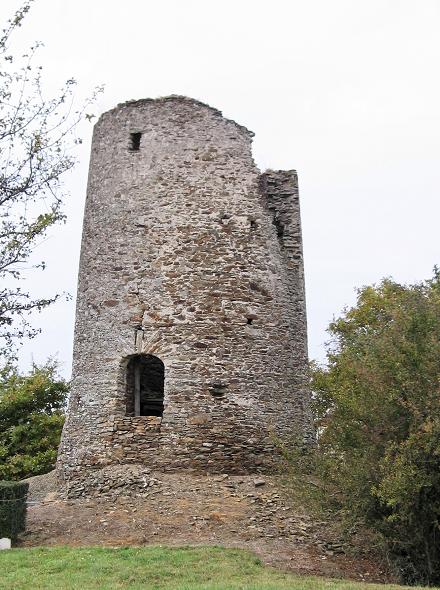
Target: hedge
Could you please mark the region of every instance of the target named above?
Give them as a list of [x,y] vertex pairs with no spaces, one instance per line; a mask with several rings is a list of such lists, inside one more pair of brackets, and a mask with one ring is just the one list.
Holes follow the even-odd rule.
[[29,484],[26,482],[0,481],[0,538],[6,537],[15,540],[18,534],[25,530],[26,512],[26,503]]

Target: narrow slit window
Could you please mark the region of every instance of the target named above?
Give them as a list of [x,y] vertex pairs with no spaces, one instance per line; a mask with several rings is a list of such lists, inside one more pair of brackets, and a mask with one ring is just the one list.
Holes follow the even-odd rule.
[[139,151],[140,149],[141,140],[142,134],[141,132],[132,132],[134,133],[130,133],[130,151]]
[[162,417],[164,408],[164,364],[159,358],[152,355],[139,354],[131,357],[127,365],[126,382],[126,407],[128,416],[153,416]]

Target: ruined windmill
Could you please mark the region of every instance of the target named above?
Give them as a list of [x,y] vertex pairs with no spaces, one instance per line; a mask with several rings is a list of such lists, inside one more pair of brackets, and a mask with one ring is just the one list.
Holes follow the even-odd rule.
[[307,376],[306,322],[301,231],[296,172],[292,171],[271,171],[261,174],[253,162],[251,150],[252,133],[209,106],[185,97],[170,97],[127,102],[102,115],[94,130],[84,223],[77,302],[72,393],[57,465],[60,482],[74,493],[90,471],[115,464],[135,463],[166,471],[250,473],[272,470],[276,456],[274,441],[299,434],[305,439],[312,437]]

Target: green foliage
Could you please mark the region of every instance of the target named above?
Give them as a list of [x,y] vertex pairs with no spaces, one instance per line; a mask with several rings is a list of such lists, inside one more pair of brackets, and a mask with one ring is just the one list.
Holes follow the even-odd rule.
[[7,480],[20,479],[48,472],[55,464],[60,437],[64,419],[63,410],[66,400],[68,389],[67,383],[57,377],[55,364],[48,364],[41,367],[34,366],[30,374],[25,376],[19,374],[16,369],[9,367],[0,372],[0,478]]
[[25,530],[26,518],[26,501],[28,489],[28,483],[22,482],[18,482],[0,481],[0,538],[6,537],[15,540],[18,534]]
[[404,579],[409,582],[440,583],[440,273],[436,268],[433,278],[421,284],[405,286],[386,278],[379,286],[365,287],[359,290],[357,304],[332,323],[329,329],[332,339],[327,353],[328,363],[325,368],[313,367],[314,407],[320,435],[318,452],[321,457],[321,468],[326,480],[339,490],[343,503],[355,517],[363,519],[384,537]]

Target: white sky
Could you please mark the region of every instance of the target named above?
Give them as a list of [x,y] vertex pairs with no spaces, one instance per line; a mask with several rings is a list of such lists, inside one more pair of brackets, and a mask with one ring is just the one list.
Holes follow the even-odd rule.
[[[386,275],[407,283],[428,278],[435,263],[440,263],[439,215],[440,155],[440,0],[223,0],[219,2],[204,0],[37,0],[17,37],[17,47],[40,39],[45,45],[39,56],[49,94],[66,79],[74,76],[80,84],[79,96],[88,94],[96,84],[106,84],[106,90],[95,109],[96,115],[127,99],[182,94],[202,100],[255,132],[254,155],[259,168],[298,169],[303,223],[310,358],[323,359],[327,323],[355,300],[355,287],[378,281]],[[80,163],[66,182],[72,196],[66,204],[68,224],[53,232],[37,253],[49,264],[44,273],[29,275],[25,286],[36,294],[52,294],[55,290],[75,293],[91,129],[90,125],[82,128],[84,144],[79,153]],[[36,317],[33,324],[43,327],[43,334],[22,348],[21,367],[57,354],[66,377],[70,375],[74,301],[61,302]],[[16,0],[0,0],[0,23],[21,4]]]

